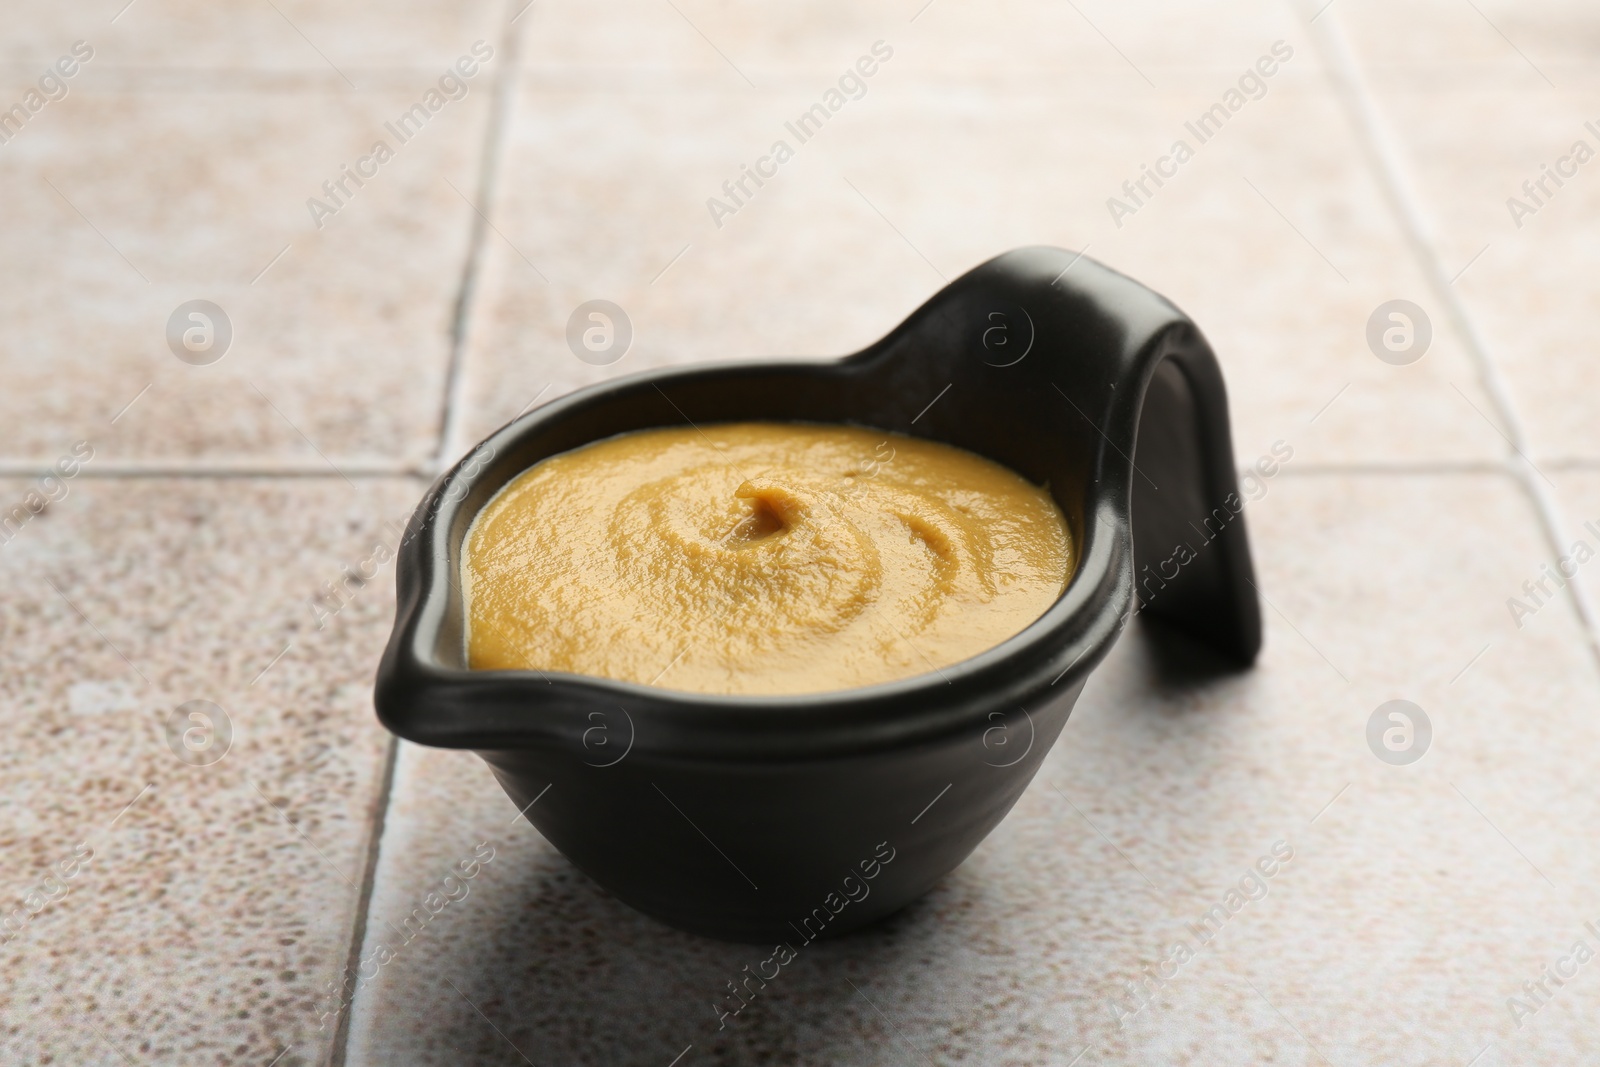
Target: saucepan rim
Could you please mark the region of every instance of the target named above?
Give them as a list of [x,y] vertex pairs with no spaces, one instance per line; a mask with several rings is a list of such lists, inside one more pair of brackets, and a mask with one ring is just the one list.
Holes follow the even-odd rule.
[[[530,670],[472,670],[445,662],[438,654],[448,598],[461,598],[457,582],[466,527],[456,521],[469,500],[481,506],[521,471],[472,460],[482,451],[497,456],[516,453],[520,443],[557,423],[649,383],[665,391],[696,379],[795,372],[827,375],[882,356],[940,299],[936,297],[869,348],[844,357],[714,362],[635,372],[577,390],[506,423],[437,480],[415,511],[397,555],[397,616],[376,680],[375,703],[382,723],[402,738],[439,747],[509,750],[547,745],[571,725],[538,709],[623,708],[643,749],[676,756],[784,758],[895,747],[970,728],[996,709],[1016,709],[1069,692],[1105,656],[1127,619],[1132,601],[1132,541],[1125,472],[1101,449],[1085,459],[1074,572],[1059,597],[1037,620],[992,647],[950,666],[874,685],[799,694],[757,695],[706,694],[580,674]],[[1106,412],[1117,425],[1101,428],[1101,434],[1133,429],[1120,412]],[[1139,283],[1115,274],[1116,281],[1160,301]],[[940,292],[949,292],[991,264],[984,264]],[[480,491],[487,479],[495,479],[491,492]],[[599,432],[584,443],[612,435]]]
[[[1075,570],[1059,597],[1040,617],[1008,639],[955,664],[875,685],[797,694],[759,695],[705,694],[588,675],[532,670],[476,670],[444,663],[438,653],[446,597],[460,598],[461,539],[454,535],[457,514],[495,472],[488,465],[470,466],[471,454],[436,482],[417,509],[397,557],[397,568],[416,568],[419,587],[408,604],[403,594],[377,686],[379,714],[392,731],[410,740],[449,747],[517,747],[517,733],[526,732],[530,741],[545,733],[530,711],[528,729],[500,738],[478,737],[469,724],[475,696],[503,699],[518,688],[538,702],[553,696],[553,685],[568,702],[586,692],[597,704],[625,706],[631,717],[678,714],[680,725],[689,725],[685,713],[696,719],[727,719],[720,729],[754,728],[767,737],[783,726],[823,725],[815,714],[848,710],[858,717],[878,711],[899,718],[894,734],[906,733],[906,715],[945,719],[952,704],[968,708],[978,696],[986,707],[1026,699],[1042,687],[1071,689],[1072,679],[1094,667],[1115,638],[1130,596],[1117,574],[1129,551],[1127,524],[1091,478],[1086,484]],[[482,442],[496,454],[514,451],[519,442],[578,409],[649,379],[662,386],[706,372],[737,375],[754,370],[820,370],[863,354],[838,360],[798,360],[718,363],[635,373],[582,389],[513,420]],[[500,473],[489,497],[521,472]],[[851,732],[859,735],[866,724],[857,717]]]

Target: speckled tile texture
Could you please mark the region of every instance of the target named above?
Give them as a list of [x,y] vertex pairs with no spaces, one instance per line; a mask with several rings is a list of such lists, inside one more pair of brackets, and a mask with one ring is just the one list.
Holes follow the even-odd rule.
[[21,68],[54,61],[61,46],[80,38],[110,49],[95,62],[159,76],[161,72],[210,73],[245,76],[267,72],[323,77],[365,88],[365,79],[387,70],[440,68],[455,61],[458,42],[493,37],[504,20],[503,6],[492,0],[465,0],[449,4],[415,0],[382,3],[366,0],[321,4],[306,0],[276,0],[262,4],[216,4],[198,0],[96,0],[62,5],[40,0],[17,0],[9,5],[5,39],[0,44],[0,63]]
[[[1508,203],[1583,140],[1600,153],[1596,11],[1575,0],[1243,0],[1223,6],[1101,0],[762,5],[714,0],[344,3],[99,0],[85,4],[14,3],[0,26],[0,563],[1,864],[10,887],[0,921],[0,1063],[329,1065],[1192,1065],[1233,1063],[1525,1067],[1600,1062],[1600,856],[1593,768],[1600,741],[1600,422],[1588,336],[1600,163],[1587,159],[1515,218]],[[393,743],[371,713],[371,683],[394,609],[390,552],[428,478],[507,418],[593,381],[689,361],[847,353],[873,341],[962,270],[1024,243],[1075,248],[1156,287],[1199,321],[1228,375],[1237,463],[1292,453],[1248,494],[1267,645],[1254,671],[1223,675],[1182,639],[1137,621],[1093,678],[1038,777],[1000,828],[931,893],[874,929],[808,947],[723,1027],[728,985],[771,951],[691,937],[635,913],[582,876],[529,826],[475,755]],[[583,362],[565,339],[574,308],[598,297],[624,306],[634,338],[616,362]],[[174,354],[167,320],[195,298],[221,305],[234,334],[223,358]],[[387,128],[481,39],[495,55],[403,145]],[[787,127],[878,44],[875,70],[803,145]],[[1373,314],[1394,299],[1422,308],[1429,346],[1379,352]],[[93,49],[55,98],[27,111],[44,70],[81,40]],[[782,138],[798,150],[761,187],[724,191]],[[397,149],[362,185],[325,192],[382,137]],[[1203,138],[1189,127],[1236,89],[1238,107]],[[1409,733],[1381,708],[1399,699],[1421,710]]]
[[[884,1064],[914,1061],[1021,1064],[1069,1062],[1159,1064],[1258,1062],[1463,1063],[1492,1041],[1506,1064],[1580,1059],[1600,1049],[1579,1023],[1600,998],[1577,984],[1518,1031],[1502,1003],[1596,918],[1586,887],[1600,871],[1600,855],[1567,845],[1572,828],[1545,816],[1582,792],[1600,734],[1592,713],[1600,693],[1583,633],[1565,604],[1519,632],[1501,602],[1543,554],[1526,496],[1502,475],[1287,477],[1250,508],[1269,613],[1266,655],[1250,675],[1207,679],[1194,658],[1155,659],[1162,637],[1137,626],[1092,681],[1041,774],[1001,828],[931,895],[872,932],[810,947],[725,1030],[711,1006],[742,969],[768,953],[685,936],[638,916],[580,876],[533,833],[471,755],[407,748],[400,762],[369,925],[370,946],[389,937],[450,866],[485,841],[496,851],[466,898],[439,916],[357,997],[352,1063],[450,1063],[466,1049],[488,1061],[662,1064],[692,1043],[695,1062]],[[1365,721],[1382,702],[1400,697],[1421,705],[1433,725],[1432,749],[1413,766],[1385,766],[1366,748]],[[1182,941],[1193,954],[1142,1008],[1127,989]],[[1204,944],[1191,929],[1244,878],[1253,900]],[[1246,873],[1275,847],[1291,857],[1257,888]]]
[[[7,721],[0,828],[8,890],[6,941],[0,948],[0,1063],[210,1063],[325,1063],[334,1032],[313,1008],[317,992],[344,969],[381,783],[387,743],[371,718],[371,671],[392,614],[391,570],[369,562],[421,491],[412,480],[264,479],[94,479],[80,473],[63,499],[27,522],[0,549],[3,698]],[[3,500],[23,500],[35,482],[4,479]],[[372,577],[365,585],[345,581],[345,567]],[[330,599],[324,582],[347,590]]]
[[[568,40],[590,28],[535,21],[521,103],[507,134],[501,236],[490,242],[484,299],[466,367],[471,431],[452,446],[458,451],[517,413],[528,400],[629,371],[694,359],[847,353],[878,339],[947,280],[1005,249],[1037,242],[1081,250],[1156,287],[1203,324],[1229,375],[1239,447],[1253,458],[1289,441],[1302,462],[1491,460],[1504,450],[1473,368],[1446,321],[1423,361],[1395,367],[1373,358],[1366,341],[1367,319],[1379,304],[1426,289],[1308,36],[1288,8],[1258,6],[1247,30],[1190,13],[1136,31],[1149,71],[1123,64],[1069,8],[1061,35],[1101,61],[994,83],[990,66],[971,59],[973,16],[935,6],[911,26],[886,17],[839,36],[833,60],[818,59],[809,75],[787,68],[751,89],[730,72],[719,87],[686,78],[626,81],[606,91],[573,92],[569,65],[557,80],[538,62],[547,54],[571,55]],[[618,302],[634,320],[634,345],[617,363],[595,368],[572,358],[564,336],[574,306],[598,296]],[[785,126],[878,39],[892,51],[861,93],[803,145]],[[706,206],[777,140],[794,143],[797,154],[729,216]],[[1265,55],[1273,76],[1255,75],[1244,107],[1203,143],[1187,129]],[[1214,47],[1202,65],[1174,65],[1176,43],[1200,38]],[[1132,195],[1121,187],[1158,163],[1177,176]],[[591,196],[603,207],[591,214],[549,212],[547,204]],[[1018,40],[1030,18],[1063,18],[1031,10],[996,16]],[[581,155],[560,148],[603,128],[615,133]],[[1184,164],[1160,162],[1181,138],[1195,151]]]
[[[276,91],[179,92],[158,83],[107,91],[80,86],[38,112],[0,148],[0,171],[8,191],[0,217],[12,247],[41,252],[6,257],[0,267],[0,371],[10,386],[0,398],[0,459],[52,461],[61,448],[132,404],[100,463],[201,460],[328,469],[327,462],[364,467],[416,467],[431,457],[442,405],[455,303],[449,280],[460,278],[469,245],[478,161],[496,71],[493,58],[435,113],[404,142],[388,128],[437,86],[438,71],[414,71],[406,87],[364,91],[288,86]],[[200,298],[220,307],[205,348],[175,359],[168,322],[178,317],[177,343],[194,323],[177,309]],[[103,43],[78,77],[117,53]],[[474,37],[462,36],[457,53],[468,54]],[[393,155],[379,164],[379,142]]]
[[[1437,232],[1439,248],[1484,333],[1525,421],[1532,449],[1541,458],[1595,460],[1600,457],[1600,427],[1592,401],[1600,382],[1585,346],[1600,277],[1600,168],[1589,165],[1600,152],[1600,111],[1594,107],[1594,68],[1574,65],[1571,42],[1600,36],[1600,10],[1567,10],[1565,43],[1548,32],[1551,13],[1503,6],[1486,21],[1467,7],[1438,21],[1453,28],[1450,51],[1436,56],[1426,80],[1404,67],[1380,66],[1371,83],[1415,166],[1418,200]],[[1351,8],[1352,46],[1359,54],[1393,62],[1393,38],[1370,4]]]

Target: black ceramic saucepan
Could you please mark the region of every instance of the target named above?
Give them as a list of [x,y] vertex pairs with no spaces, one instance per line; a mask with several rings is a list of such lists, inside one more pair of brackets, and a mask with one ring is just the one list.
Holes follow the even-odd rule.
[[[1052,248],[1026,248],[994,258],[949,284],[882,340],[845,359],[792,359],[685,367],[618,378],[545,405],[502,428],[432,487],[413,517],[397,561],[398,617],[376,679],[379,718],[402,739],[477,752],[543,836],[595,881],[634,907],[687,930],[729,939],[800,944],[865,925],[911,902],[964,860],[1015,804],[1059,734],[1088,675],[1110,648],[1136,603],[1243,667],[1256,656],[1261,623],[1233,462],[1223,378],[1197,327],[1162,296],[1090,259]],[[506,483],[540,459],[626,430],[742,420],[855,423],[949,443],[1001,462],[1049,489],[1071,525],[1079,564],[1058,602],[1018,635],[974,658],[929,674],[865,688],[794,696],[711,696],[584,676],[466,669],[459,571],[464,536],[476,512]]]

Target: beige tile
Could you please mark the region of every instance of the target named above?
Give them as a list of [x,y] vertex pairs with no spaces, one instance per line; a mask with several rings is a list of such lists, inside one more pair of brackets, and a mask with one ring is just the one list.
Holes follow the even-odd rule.
[[[623,372],[702,359],[842,353],[874,340],[956,273],[1020,243],[1078,247],[1166,293],[1206,329],[1228,373],[1241,462],[1285,439],[1296,458],[1248,511],[1268,607],[1268,649],[1251,675],[1206,680],[1156,666],[1157,640],[1137,624],[1096,676],[1039,779],[996,833],[933,893],[875,930],[815,947],[721,1036],[710,1003],[759,951],[676,934],[601,893],[528,828],[472,755],[403,747],[371,903],[371,936],[398,922],[480,841],[497,849],[463,901],[451,905],[359,994],[348,1063],[692,1062],[1072,1064],[1234,1062],[1467,1064],[1591,1062],[1600,984],[1586,969],[1518,1030],[1505,1006],[1593,922],[1597,666],[1565,598],[1517,624],[1506,604],[1553,554],[1522,491],[1495,475],[1333,477],[1319,465],[1479,461],[1503,453],[1474,370],[1439,311],[1433,350],[1410,368],[1381,365],[1364,347],[1366,316],[1393,296],[1433,306],[1294,6],[1259,0],[1215,10],[1170,4],[881,2],[763,11],[715,0],[630,0],[607,12],[543,1],[520,14],[523,62],[471,331],[458,450],[532,402]],[[1,946],[0,1061],[82,1063],[327,1061],[334,1047],[318,1020],[344,978],[385,744],[368,692],[394,605],[387,566],[320,630],[310,600],[405,518],[420,482],[317,479],[72,479],[69,496],[0,543],[5,706],[12,710],[0,833],[16,902],[84,841],[95,855],[69,889]],[[98,49],[66,100],[48,105],[0,155],[5,184],[0,462],[50,461],[86,438],[101,465],[184,461],[320,469],[425,464],[439,430],[451,319],[473,214],[449,184],[473,194],[495,64],[320,233],[304,203],[476,38],[495,44],[521,3],[208,6],[161,0],[92,5],[16,5],[0,35],[1,105],[79,37]],[[1600,516],[1600,476],[1569,461],[1595,458],[1591,373],[1579,351],[1593,212],[1586,171],[1519,231],[1503,200],[1582,129],[1597,15],[1579,3],[1337,1],[1370,80],[1404,142],[1449,265],[1488,249],[1457,283],[1489,337],[1572,527]],[[720,230],[704,203],[879,38],[896,49],[868,89]],[[1296,58],[1136,216],[1115,227],[1104,203],[1279,37]],[[1296,857],[1145,1009],[1118,1024],[1112,1000],[1279,838]],[[622,302],[638,332],[629,356],[607,369],[579,363],[562,336],[572,307],[597,296]],[[224,361],[192,368],[167,351],[162,328],[176,304],[199,296],[223,304],[239,332]],[[163,727],[174,705],[198,697],[228,709],[234,748],[214,767],[182,766]],[[1434,747],[1412,767],[1380,764],[1364,741],[1372,709],[1399,696],[1428,709]],[[0,517],[32,484],[0,479]]]
[[[1200,663],[1160,668],[1152,635],[1138,622],[1095,677],[1038,779],[1000,829],[930,895],[872,931],[812,947],[720,1036],[711,1004],[731,976],[766,953],[682,935],[638,915],[589,883],[525,826],[484,767],[466,753],[405,749],[388,820],[371,916],[377,934],[413,909],[446,867],[488,840],[497,851],[465,899],[434,921],[359,995],[350,1063],[450,1063],[463,1055],[517,1063],[514,1048],[534,1062],[666,1063],[693,1043],[687,1062],[1068,1064],[1087,1045],[1083,1063],[1170,1064],[1230,1062],[1465,1063],[1492,1040],[1503,1063],[1577,1062],[1597,1051],[1587,1019],[1600,1004],[1600,984],[1573,982],[1519,1031],[1504,1003],[1584,932],[1597,856],[1572,844],[1597,815],[1588,785],[1600,680],[1570,611],[1552,612],[1518,632],[1501,603],[1543,549],[1530,506],[1512,482],[1494,475],[1347,477],[1283,475],[1249,511],[1268,608],[1266,652],[1250,674],[1206,679]],[[1412,767],[1381,764],[1364,739],[1372,710],[1393,697],[1419,703],[1433,722],[1432,748]],[[1281,839],[1295,854],[1207,946],[1186,930]],[[1180,938],[1196,952],[1144,1010],[1120,1020],[1111,1000]]]
[[[1585,468],[1551,471],[1558,491],[1554,493],[1564,527],[1561,535],[1562,552],[1546,552],[1544,559],[1530,566],[1524,580],[1536,584],[1546,572],[1537,564],[1546,563],[1554,570],[1561,567],[1561,556],[1571,559],[1564,569],[1577,568],[1579,585],[1586,591],[1591,604],[1600,604],[1600,570],[1593,555],[1600,553],[1600,470],[1591,465]],[[1565,614],[1571,593],[1549,596],[1556,588],[1555,579],[1546,579],[1544,589],[1532,591],[1514,590],[1507,595],[1517,597],[1525,607],[1534,609],[1534,616],[1517,612],[1525,627],[1532,626],[1537,616],[1549,614]],[[1513,612],[1512,606],[1507,604],[1508,615]]]
[[1089,76],[1108,91],[1147,99],[1206,77],[1198,88],[1207,89],[1215,72],[1241,69],[1274,40],[1294,33],[1298,20],[1279,0],[1251,0],[1220,10],[1168,2],[1129,4],[1092,0],[1070,5],[1048,5],[1029,0],[1004,0],[979,6],[927,0],[813,4],[789,9],[761,9],[713,0],[686,0],[672,9],[646,0],[629,0],[614,9],[620,17],[599,25],[580,4],[544,4],[526,17],[528,72],[536,84],[598,90],[655,85],[743,92],[820,91],[877,40],[895,48],[903,77],[914,77],[928,86],[973,83],[1028,92]]
[[[530,400],[638,369],[706,359],[848,352],[877,339],[953,276],[996,254],[1027,243],[1077,248],[1154,286],[1192,314],[1213,342],[1229,379],[1240,459],[1248,461],[1284,439],[1306,463],[1483,460],[1500,456],[1506,444],[1477,411],[1491,408],[1443,312],[1434,307],[1434,344],[1422,361],[1403,368],[1380,362],[1366,346],[1365,323],[1379,304],[1398,297],[1433,304],[1308,41],[1296,36],[1293,58],[1217,137],[1202,145],[1183,126],[1229,89],[1252,53],[1234,49],[1236,67],[1193,74],[1204,91],[1128,92],[1098,71],[1063,74],[1027,92],[997,89],[961,75],[933,84],[942,54],[905,47],[874,76],[864,97],[849,104],[731,218],[713,219],[706,200],[779,139],[797,141],[783,126],[824,89],[764,93],[632,88],[603,92],[526,86],[509,135],[482,298],[476,306],[465,394],[468,413],[458,451],[517,413]],[[594,369],[574,358],[563,340],[566,320],[580,302],[599,296],[622,304],[634,322],[635,344],[621,363]],[[1132,217],[1113,220],[1107,200],[1181,136],[1198,153]],[[1279,27],[1264,22],[1255,48],[1268,48]]]
[[[1594,82],[1593,44],[1600,32],[1595,10],[1580,0],[1550,0],[1532,5],[1510,0],[1477,0],[1472,4],[1459,4],[1444,0],[1414,0],[1405,4],[1388,4],[1373,0],[1339,0],[1337,9],[1330,9],[1357,46],[1367,73],[1379,84],[1421,86],[1462,74],[1478,81],[1494,78],[1525,89],[1554,85],[1566,88]],[[1309,11],[1322,7],[1321,0],[1304,0]]]
[[[1553,88],[1470,8],[1463,5],[1465,25],[1445,37],[1451,49],[1436,56],[1425,75],[1396,62],[1394,26],[1371,5],[1358,2],[1342,10],[1357,53],[1373,67],[1372,90],[1400,139],[1425,213],[1430,217],[1447,271],[1464,270],[1457,286],[1480,325],[1527,431],[1537,459],[1600,458],[1600,430],[1591,400],[1600,382],[1582,346],[1595,300],[1600,170],[1592,161],[1558,187],[1551,182],[1531,197],[1522,189],[1583,141],[1591,154],[1600,152],[1600,138],[1585,122],[1600,124],[1600,111],[1591,107],[1594,70],[1560,65],[1600,31],[1594,10],[1562,5],[1484,11],[1559,88]],[[1508,201],[1514,196],[1536,211],[1515,216]],[[1500,57],[1486,67],[1484,49]]]
[[1216,91],[1247,67],[1277,39],[1292,41],[1300,25],[1291,10],[1275,0],[1251,0],[1223,7],[1164,2],[1120,4],[1110,0],[1088,0],[1070,5],[1050,5],[1020,0],[977,6],[934,1],[911,27],[907,40],[921,74],[931,81],[948,81],[952,71],[967,79],[1027,92],[1065,83],[1094,93],[1101,101],[1116,98],[1156,105],[1164,93]]
[[[0,458],[52,458],[75,438],[105,439],[101,462],[172,460],[283,462],[326,469],[324,455],[339,465],[415,465],[430,455],[438,431],[450,329],[474,209],[456,193],[474,194],[493,64],[461,100],[446,106],[407,144],[383,128],[428,89],[424,78],[407,91],[356,95],[310,91],[202,96],[160,93],[77,93],[41,112],[0,153],[9,195],[0,212],[14,255],[4,261],[0,358],[10,388],[0,402]],[[232,346],[218,363],[195,367],[177,359],[166,341],[167,320],[181,303],[199,298],[219,304],[233,324]],[[381,137],[396,153],[319,228],[306,204],[343,166],[356,164]],[[150,391],[111,429],[108,421],[148,385]]]
[[[420,488],[405,480],[287,479],[94,479],[81,475],[64,483],[68,496],[27,522],[0,550],[7,596],[0,607],[7,720],[0,826],[10,917],[31,887],[44,884],[80,842],[94,854],[61,895],[0,946],[0,1059],[7,1063],[268,1062],[290,1045],[279,1064],[322,1064],[331,1048],[332,1028],[321,1030],[312,1003],[345,964],[387,739],[371,710],[372,675],[393,611],[392,571],[384,566],[318,629],[310,601],[347,566],[364,570],[388,518],[404,515]],[[214,702],[231,722],[232,747],[210,766],[187,766],[168,745],[167,722],[175,707],[194,699]],[[5,508],[25,500],[28,483],[4,480]]]
[[[1226,1017],[1250,1018],[1291,1044],[1293,1061],[1315,1062],[1288,1025],[1297,1026],[1332,1063],[1465,1062],[1493,1039],[1505,1062],[1530,1063],[1594,1053],[1580,1020],[1600,993],[1576,990],[1523,1032],[1513,1027],[1503,1001],[1584,930],[1592,854],[1569,850],[1563,837],[1596,815],[1582,785],[1596,670],[1570,611],[1554,612],[1519,633],[1504,610],[1503,600],[1544,553],[1531,506],[1511,482],[1487,476],[1363,479],[1288,476],[1249,512],[1269,615],[1267,651],[1254,676],[1197,696],[1176,692],[1126,657],[1107,665],[1107,681],[1142,697],[1090,704],[1073,721],[1088,743],[1069,748],[1063,778],[1084,777],[1084,812],[1160,885],[1179,888],[1173,921],[1149,933],[1139,958],[1149,963],[1278,835],[1293,843],[1298,856],[1267,903],[1239,916],[1241,944],[1220,944]],[[1411,767],[1388,767],[1368,753],[1363,730],[1374,708],[1393,698],[1413,700],[1432,717],[1431,751]],[[1128,1056],[1110,1055],[1107,1062],[1145,1062],[1133,1049],[1159,1047],[1162,1032],[1182,1024],[1181,1006],[1206,994],[1173,988],[1174,1008],[1129,1025]],[[1137,783],[1148,783],[1171,814],[1160,814]],[[1182,1028],[1209,1038],[1213,1019]]]
[[826,70],[854,62],[857,51],[907,25],[899,4],[883,0],[854,4],[835,1],[792,8],[761,8],[709,0],[676,0],[670,5],[643,0],[620,0],[604,20],[596,19],[591,8],[575,2],[541,4],[518,22],[524,26],[524,58],[528,79],[538,85],[605,92],[644,85],[690,87],[737,96],[788,84],[819,68]]
[[501,28],[517,9],[493,0],[449,4],[412,0],[399,3],[349,2],[332,5],[285,0],[262,3],[209,3],[197,0],[105,0],[68,5],[24,0],[8,6],[6,32],[0,42],[0,69],[26,81],[81,39],[97,50],[85,76],[98,80],[113,70],[183,70],[203,83],[206,73],[225,73],[238,77],[266,71],[318,79],[330,87],[369,89],[395,68],[443,69],[480,38],[495,45]]

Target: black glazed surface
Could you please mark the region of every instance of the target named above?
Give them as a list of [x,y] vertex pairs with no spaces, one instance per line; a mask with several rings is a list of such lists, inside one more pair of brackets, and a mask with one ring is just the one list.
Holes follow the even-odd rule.
[[[413,516],[397,560],[397,620],[376,678],[378,717],[398,736],[424,744],[476,750],[541,833],[585,872],[624,901],[683,928],[729,939],[801,942],[858,927],[904,906],[962,861],[1012,807],[1059,733],[1090,670],[1105,656],[1135,604],[1212,646],[1234,664],[1249,665],[1260,646],[1260,615],[1234,470],[1221,372],[1197,327],[1162,297],[1086,257],[1043,247],[1005,253],[950,283],[877,344],[843,359],[729,363],[647,372],[589,387],[504,426],[433,486]],[[461,545],[473,516],[503,484],[546,456],[628,430],[737,420],[849,422],[952,443],[1005,464],[1050,489],[1071,525],[1079,566],[1059,601],[1022,633],[974,658],[929,674],[856,690],[762,698],[711,696],[554,672],[466,670],[458,579]]]

